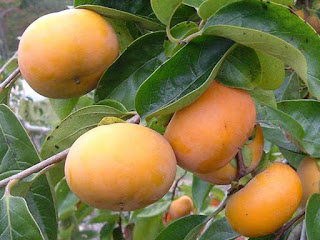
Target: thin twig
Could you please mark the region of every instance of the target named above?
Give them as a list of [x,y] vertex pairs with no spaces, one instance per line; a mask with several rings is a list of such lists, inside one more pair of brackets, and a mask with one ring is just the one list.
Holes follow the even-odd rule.
[[276,235],[274,239],[275,240],[279,240],[282,235],[295,223],[302,217],[305,215],[305,210],[304,208],[301,212],[290,221],[279,229],[276,233]]
[[243,158],[242,151],[240,148],[236,156],[237,164],[237,175],[236,179],[237,181],[242,178],[242,177],[246,175],[246,169]]
[[69,151],[69,148],[65,150],[43,161],[42,161],[35,165],[18,173],[0,181],[0,187],[2,187],[8,184],[11,180],[16,179],[22,179],[34,173],[38,172],[47,167],[55,163],[61,162],[61,161],[65,159]]
[[193,39],[197,37],[201,34],[200,32],[196,32],[190,35],[184,39],[179,41],[179,43],[183,45],[183,44],[187,44],[188,43]]
[[[69,152],[70,148],[69,148],[65,150],[55,155],[54,155],[47,159],[42,161],[37,164],[30,167],[18,173],[0,181],[0,187],[3,187],[7,185],[11,180],[16,179],[22,179],[34,173],[38,172],[47,167],[60,162],[64,160]],[[136,123],[140,121],[140,119],[138,115],[136,115],[126,121],[128,123]]]
[[9,75],[7,79],[6,79],[2,82],[0,84],[0,93],[8,86],[13,82],[19,77],[21,73],[20,74],[20,69],[18,68],[16,69]]
[[32,125],[27,122],[24,122],[22,123],[25,129],[31,132],[37,132],[45,134],[49,133],[51,130],[52,129],[42,126],[36,126]]
[[185,172],[181,177],[176,180],[173,188],[172,193],[171,201],[173,201],[175,196],[176,190],[180,181],[186,176],[187,172],[186,170]]
[[4,71],[9,64],[16,58],[17,58],[17,52],[15,52],[15,54],[8,60],[7,61],[0,69],[0,74]]

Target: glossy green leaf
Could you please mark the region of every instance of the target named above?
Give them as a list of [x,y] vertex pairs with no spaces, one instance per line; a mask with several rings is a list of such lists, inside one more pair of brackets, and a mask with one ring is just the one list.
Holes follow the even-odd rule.
[[57,185],[55,188],[57,199],[57,206],[58,216],[60,220],[63,220],[69,217],[77,210],[76,205],[79,201],[79,200],[70,190],[65,179],[62,179]]
[[273,2],[284,5],[289,6],[293,6],[295,4],[295,0],[272,0],[272,2]]
[[146,18],[131,14],[131,13],[126,12],[111,8],[99,6],[97,5],[80,5],[75,8],[86,9],[87,9],[95,12],[101,15],[109,18],[125,20],[132,21],[139,24],[142,27],[149,30],[159,30],[164,29],[164,26],[156,22],[150,20]]
[[269,90],[265,90],[260,88],[256,88],[252,90],[247,90],[247,91],[250,95],[256,104],[265,105],[270,106],[276,108],[277,106],[274,92]]
[[162,226],[161,219],[161,215],[159,215],[149,218],[138,218],[135,223],[133,231],[133,240],[154,240],[158,234],[160,230],[161,224]]
[[300,142],[303,151],[314,157],[319,158],[320,156],[320,141],[319,137],[320,131],[320,102],[313,100],[289,100],[287,101],[283,101],[278,103],[278,108],[289,115],[301,124],[305,132],[305,135],[302,142]]
[[93,224],[94,223],[102,223],[106,222],[113,223],[117,222],[119,219],[119,213],[115,212],[112,212],[108,210],[98,210],[97,208],[94,215],[95,216],[90,219],[89,223]]
[[4,240],[10,240],[8,239],[17,240],[36,240],[34,239],[40,240],[45,239],[41,232],[39,227],[31,214],[29,210],[26,202],[23,198],[19,197],[12,196],[7,194],[1,198],[0,203],[0,238]]
[[126,108],[130,110],[134,108],[134,100],[137,90],[143,81],[159,67],[165,60],[163,45],[165,38],[165,32],[157,32],[145,35],[133,42],[127,49],[108,69],[101,78],[95,93],[95,102],[108,98],[116,100],[122,103]]
[[307,203],[306,210],[306,229],[308,240],[318,240],[320,235],[320,194],[313,194],[309,199]]
[[213,185],[202,180],[193,175],[192,188],[192,198],[196,209],[198,213],[199,212],[203,209],[204,205],[204,203],[210,192],[213,187]]
[[232,51],[227,57],[223,63],[217,76],[217,80],[223,84],[230,87],[234,87],[246,89],[252,89],[260,83],[261,77],[261,71],[260,62],[256,51],[250,48],[240,45]]
[[279,148],[280,151],[284,157],[290,164],[290,165],[296,169],[297,169],[299,165],[302,160],[302,159],[306,157],[306,155],[305,155],[291,151],[288,150],[283,148]]
[[187,21],[199,22],[200,20],[200,19],[197,14],[196,9],[193,7],[188,6],[188,5],[183,4],[179,6],[172,17],[170,26],[173,26],[182,22]]
[[308,83],[309,89],[314,96],[320,96],[320,64],[320,39],[311,27],[294,14],[287,8],[273,3],[258,1],[239,1],[225,6],[209,18],[204,28],[203,34],[216,35],[232,39],[234,41],[272,55],[282,60],[294,69],[302,79]]
[[157,17],[163,24],[168,25],[170,24],[171,19],[173,15],[177,9],[181,4],[183,0],[150,0],[153,11]]
[[131,14],[149,17],[152,13],[151,5],[149,0],[137,0],[133,1],[129,0],[120,0],[122,1],[116,0],[74,0],[74,5],[75,7],[81,5],[95,5],[102,6],[119,10],[125,12],[131,13]]
[[192,7],[199,8],[199,7],[202,3],[206,1],[207,0],[184,0],[183,2],[184,4]]
[[205,0],[200,6],[198,12],[199,16],[204,20],[206,20],[218,10],[226,5],[227,5],[233,2],[240,1],[238,0]]
[[201,215],[191,215],[186,217],[177,220],[171,223],[163,230],[160,233],[155,240],[184,240],[184,239],[191,230],[198,225],[205,221],[206,217],[207,216]]
[[299,122],[286,113],[280,110],[267,106],[259,106],[257,110],[258,121],[263,129],[264,137],[268,140],[276,145],[284,148],[290,150],[296,151],[296,149],[292,143],[299,145],[299,144],[305,135],[305,132]]
[[55,112],[61,120],[62,119],[63,119],[69,115],[72,111],[76,105],[79,99],[80,98],[74,98],[70,99],[50,99],[50,103]]
[[142,119],[149,118],[156,115],[164,115],[169,114],[189,104],[202,94],[215,77],[224,59],[233,48],[233,42],[223,38],[211,36],[202,36],[195,39],[179,51],[171,58],[158,68],[139,88],[135,100],[136,109]]
[[[70,147],[78,137],[93,128],[105,117],[112,116],[120,118],[125,118],[130,116],[130,114],[120,111],[114,108],[107,106],[99,105],[95,105],[86,107],[74,112],[62,121],[46,138],[41,150],[41,157],[45,159],[58,153]],[[62,162],[48,172],[52,183],[55,185],[64,177],[64,171],[63,169],[64,163]]]
[[134,211],[132,214],[131,218],[135,217],[136,216],[140,218],[148,218],[160,215],[165,212],[169,208],[171,201],[165,200],[159,200],[158,202],[154,203],[147,207],[143,209]]
[[186,236],[184,239],[185,240],[193,240],[197,239],[197,238],[201,231],[203,229],[207,222],[207,221],[208,220],[204,221],[191,229],[191,230]]
[[[3,179],[40,162],[40,159],[34,147],[27,134],[13,112],[5,105],[0,105],[0,179]],[[45,175],[41,175],[32,185],[26,196],[26,200],[32,214],[35,218],[46,240],[49,239],[55,239],[57,235],[57,222],[51,189],[47,179]]]
[[261,79],[259,85],[260,88],[268,90],[272,90],[276,89],[280,87],[284,80],[285,74],[284,64],[283,61],[273,56],[269,55],[257,50],[257,54],[260,61],[261,71]]
[[281,87],[276,90],[275,89],[275,93],[277,101],[284,100],[289,100],[300,99],[300,79],[298,75],[293,71],[286,71],[284,81]]
[[210,223],[210,224],[206,230],[204,232],[199,239],[200,240],[231,240],[239,236],[239,234],[233,231],[228,224],[226,218],[224,217]]
[[[181,40],[185,38],[191,34],[196,32],[197,30],[198,32],[198,25],[194,22],[182,22],[172,27],[170,31],[172,36],[177,39]],[[181,44],[174,43],[168,40],[166,40],[164,46],[165,50],[164,51],[166,56],[168,57],[172,57],[177,51],[183,47],[183,45]]]

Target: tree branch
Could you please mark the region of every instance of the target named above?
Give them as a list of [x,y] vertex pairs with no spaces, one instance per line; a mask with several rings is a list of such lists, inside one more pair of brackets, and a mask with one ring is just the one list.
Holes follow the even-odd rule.
[[[65,150],[55,155],[54,155],[47,159],[42,161],[37,164],[30,167],[18,173],[0,181],[0,187],[3,187],[7,185],[11,180],[18,179],[22,179],[34,173],[41,171],[41,170],[50,166],[54,164],[58,163],[62,161],[66,158],[70,148],[69,148]],[[140,116],[136,115],[125,121],[128,123],[136,123],[140,121]]]
[[295,223],[302,217],[305,215],[305,209],[303,209],[300,213],[290,221],[279,229],[276,233],[276,238],[275,236],[274,240],[279,240],[282,235]]
[[242,178],[242,177],[246,175],[246,169],[243,158],[242,151],[240,148],[236,156],[237,164],[237,175],[236,179],[237,181]]
[[7,79],[6,79],[2,82],[0,84],[0,93],[8,86],[16,80],[20,75],[21,74],[19,68],[16,69],[9,75]]
[[171,201],[173,201],[175,196],[176,190],[180,181],[184,178],[187,173],[187,171],[185,171],[185,172],[181,177],[176,180],[173,188],[172,193]]

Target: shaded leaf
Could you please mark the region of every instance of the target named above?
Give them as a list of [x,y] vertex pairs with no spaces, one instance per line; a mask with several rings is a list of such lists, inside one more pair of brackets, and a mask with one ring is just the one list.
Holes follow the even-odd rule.
[[200,240],[230,240],[235,238],[239,236],[239,234],[233,231],[228,224],[226,218],[224,217],[222,218],[221,218],[212,222],[205,231],[199,239]]
[[61,120],[62,119],[63,119],[69,115],[72,111],[76,105],[79,99],[80,98],[73,98],[71,99],[49,99],[50,101],[50,103],[55,112]]
[[169,25],[172,17],[174,13],[181,4],[183,0],[150,0],[153,11],[157,17],[163,24],[168,25]]
[[203,209],[205,200],[213,187],[213,185],[204,181],[203,181],[194,175],[193,174],[192,191],[192,198],[195,205],[196,210],[199,212]]
[[192,229],[206,220],[206,216],[202,215],[191,215],[186,217],[177,220],[171,223],[163,230],[160,233],[155,240],[183,240]]
[[154,203],[143,209],[132,212],[132,214],[131,218],[136,217],[136,216],[140,218],[148,218],[160,215],[166,211],[169,208],[171,201],[165,200],[159,200],[158,202]]
[[95,93],[95,101],[97,102],[107,98],[116,100],[122,103],[126,108],[130,110],[134,108],[134,99],[137,90],[143,81],[159,67],[165,60],[163,45],[165,38],[165,32],[156,32],[154,33],[146,34],[132,43],[126,50],[108,69],[101,78]]
[[159,215],[149,218],[138,218],[135,223],[133,231],[133,240],[154,240],[158,234],[160,230],[161,224],[162,226],[161,219],[161,215]]
[[262,88],[256,88],[252,90],[247,90],[247,91],[250,95],[252,98],[257,104],[270,106],[276,108],[277,106],[275,96],[273,91],[261,89]]
[[233,2],[240,1],[238,0],[205,0],[200,6],[198,12],[200,17],[204,20],[206,20],[217,11],[224,6]]

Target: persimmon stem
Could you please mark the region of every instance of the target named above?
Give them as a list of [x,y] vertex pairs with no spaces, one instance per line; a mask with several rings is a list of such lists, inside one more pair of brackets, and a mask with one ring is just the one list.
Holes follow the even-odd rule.
[[296,216],[286,224],[279,229],[276,233],[276,235],[274,239],[275,240],[279,240],[282,235],[295,223],[301,218],[305,215],[305,209],[303,209],[300,213],[296,214],[298,215]]
[[236,156],[237,164],[237,175],[236,179],[237,181],[242,178],[242,177],[246,175],[246,170],[243,158],[242,150],[240,148]]
[[197,37],[201,34],[200,31],[198,32],[196,32],[190,35],[184,39],[179,41],[180,44],[186,44],[190,42],[192,40]]
[[[57,163],[62,162],[66,158],[70,148],[67,149],[57,154],[52,156],[47,159],[40,162],[16,174],[4,179],[0,181],[0,188],[5,186],[11,181],[17,179],[22,179],[34,173],[41,171],[46,168],[45,172],[46,171],[53,165]],[[135,124],[139,123],[140,119],[141,118],[137,115],[136,115],[125,121],[128,123],[135,123]]]
[[172,193],[171,201],[173,201],[175,196],[176,190],[180,181],[184,178],[187,173],[187,171],[185,171],[185,173],[180,177],[176,180],[173,188]]
[[7,78],[8,79],[6,79],[0,83],[0,93],[7,87],[11,84],[21,75],[20,70],[19,68],[15,69]]
[[9,182],[6,187],[5,189],[5,193],[3,194],[8,195],[10,194],[10,190],[11,190],[13,186],[19,182],[19,179],[14,179],[10,181]]

